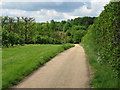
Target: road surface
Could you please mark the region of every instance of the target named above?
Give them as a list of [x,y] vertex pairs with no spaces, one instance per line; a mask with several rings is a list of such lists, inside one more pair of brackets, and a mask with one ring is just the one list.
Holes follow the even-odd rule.
[[69,49],[61,53],[56,56],[51,60],[30,75],[23,80],[17,85],[12,88],[90,88],[89,83],[89,78],[90,80],[89,73],[88,65],[87,63],[85,54],[84,50],[80,45],[76,44],[75,47]]

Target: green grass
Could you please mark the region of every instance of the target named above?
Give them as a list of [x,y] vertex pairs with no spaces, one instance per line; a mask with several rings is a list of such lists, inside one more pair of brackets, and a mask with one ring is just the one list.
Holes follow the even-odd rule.
[[[85,44],[82,44],[82,45],[84,48],[86,52],[87,56],[87,58],[91,66],[92,70],[94,73],[92,80],[90,84],[92,87],[97,88],[119,88],[118,82],[118,78],[115,78],[115,73],[112,69],[108,64],[101,64],[97,62],[98,57],[95,50],[90,46]],[[95,49],[95,46],[94,47]]]
[[0,47],[0,89],[2,89],[2,49]]
[[3,48],[2,53],[3,54],[2,59],[2,81],[3,81],[2,86],[3,90],[5,88],[7,88],[15,84],[16,84],[22,79],[36,69],[42,65],[56,55],[61,52],[75,45],[65,44],[67,45],[30,45],[20,46],[12,48]]

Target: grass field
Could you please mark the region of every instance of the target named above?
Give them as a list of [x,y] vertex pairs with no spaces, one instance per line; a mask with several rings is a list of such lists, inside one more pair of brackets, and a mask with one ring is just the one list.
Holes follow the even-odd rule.
[[42,65],[56,55],[61,52],[75,45],[65,44],[67,45],[30,45],[20,46],[12,48],[3,48],[2,53],[3,57],[2,55],[2,78],[3,82],[2,84],[2,88],[7,88],[15,84],[17,84],[17,82],[18,82],[33,71],[34,70],[41,66]]
[[0,47],[0,90],[1,90],[2,86],[2,49]]
[[92,87],[99,88],[119,88],[118,82],[118,78],[115,77],[115,73],[109,65],[105,64],[101,64],[97,62],[97,59],[98,57],[95,50],[92,48],[90,48],[87,44],[87,46],[83,44],[82,45],[84,48],[86,52],[87,56],[87,58],[91,66],[91,68],[94,73],[91,83],[90,83]]

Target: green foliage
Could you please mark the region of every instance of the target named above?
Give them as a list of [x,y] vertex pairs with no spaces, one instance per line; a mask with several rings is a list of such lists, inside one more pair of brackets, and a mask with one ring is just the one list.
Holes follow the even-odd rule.
[[82,17],[84,18],[79,17],[77,18],[75,18],[72,23],[74,24],[72,25],[82,25],[83,27],[83,25],[88,27],[88,26],[93,24],[95,19],[95,17]]
[[2,29],[3,41],[2,39],[3,46],[10,47],[8,46],[13,46],[15,44],[31,43],[31,38],[32,40],[34,32],[33,30],[34,26],[35,22],[34,24],[34,20],[33,18],[21,17],[23,18],[16,17],[18,18],[8,17],[2,17]]
[[71,26],[73,27],[69,29],[71,30],[69,30],[65,33],[67,38],[65,39],[67,39],[67,43],[80,43],[83,36],[86,34],[87,30],[85,29],[88,29],[84,26],[80,26],[74,25],[75,26]]
[[86,31],[82,30],[80,31],[76,31],[73,35],[73,39],[74,43],[80,43],[82,38],[86,33]]
[[54,30],[52,31],[56,30],[56,25],[54,20],[51,20],[51,22],[49,26],[50,26],[50,30]]
[[[92,48],[89,50],[91,50],[96,53],[95,54],[97,58],[95,60],[100,64],[105,65],[106,68],[111,66],[111,70],[110,71],[113,70],[114,72],[114,76],[112,77],[116,77],[118,80],[115,82],[119,82],[120,78],[120,67],[119,69],[120,61],[120,54],[119,56],[120,50],[120,39],[119,41],[120,33],[120,21],[119,23],[120,17],[119,18],[120,10],[120,2],[109,2],[111,3],[106,6],[105,5],[105,10],[103,11],[102,12],[99,17],[98,17],[93,25],[89,27],[88,33],[83,37],[82,42],[83,46],[86,48]],[[97,78],[96,78],[95,82],[93,85],[96,87],[105,87],[105,86],[99,85],[97,85],[101,82],[99,82],[99,77]],[[110,83],[111,82],[106,82],[106,84],[104,83],[106,85],[106,87],[112,87]],[[105,74],[103,73],[104,76],[106,74],[106,77],[103,79],[107,78],[107,71]],[[115,87],[119,87],[116,85],[112,86]],[[101,81],[102,84],[104,81],[102,78],[103,82]],[[111,73],[108,71],[109,75]],[[112,78],[108,78],[111,79],[112,82]],[[99,83],[97,84],[95,84],[95,83]],[[94,78],[93,81],[95,78],[94,76]],[[92,60],[91,58],[90,60]],[[103,69],[102,67],[101,69]],[[97,73],[99,73],[98,71]],[[103,76],[99,76],[101,77]]]
[[0,89],[2,89],[2,48],[0,48]]
[[74,30],[86,30],[88,28],[85,26],[78,26],[76,25],[71,28]]
[[63,47],[65,51],[66,50],[70,48],[70,47],[74,47],[74,45],[72,44],[63,44],[62,47],[62,49]]
[[68,22],[64,25],[63,30],[65,32],[70,29],[71,26],[69,22]]
[[[98,63],[97,58],[98,60],[98,55],[97,55],[95,47],[97,47],[89,44],[87,45],[88,44],[83,44],[83,46],[86,52],[89,63],[90,63],[93,74],[92,73],[93,77],[90,83],[90,85],[95,88],[118,88],[119,87],[118,84],[118,80],[120,79],[116,78],[115,77],[115,73],[111,67],[107,64],[104,64]],[[93,47],[95,48],[92,48]]]
[[[53,20],[51,20],[50,24],[49,22],[43,23],[36,23],[34,18],[29,17],[18,17],[16,18],[10,17],[4,16],[6,17],[1,17],[2,26],[3,38],[2,42],[4,47],[10,47],[15,45],[16,44],[21,44],[19,45],[28,44],[53,44],[70,43],[79,43],[81,41],[81,36],[83,36],[84,35],[77,30],[85,30],[87,31],[88,26],[92,24],[94,22],[95,16],[94,18],[90,17],[77,18],[65,21],[57,22]],[[78,33],[80,34],[78,36],[77,32]],[[79,36],[80,38],[78,41]],[[77,38],[76,40],[74,39]],[[75,32],[76,34],[74,34]],[[84,19],[86,20],[83,20]],[[77,22],[79,23],[76,23]]]
[[2,88],[4,89],[9,87],[18,82],[33,71],[44,64],[46,62],[59,53],[69,48],[75,46],[70,44],[60,45],[53,45],[47,44],[45,45],[31,45],[21,46],[17,47],[19,46],[12,48],[3,48],[2,65],[3,63],[2,70],[2,80],[3,80],[2,84]]

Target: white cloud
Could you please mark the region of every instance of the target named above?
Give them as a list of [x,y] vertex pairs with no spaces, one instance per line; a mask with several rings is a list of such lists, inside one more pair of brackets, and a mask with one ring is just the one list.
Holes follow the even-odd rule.
[[71,19],[76,17],[68,14],[69,13],[64,13],[58,12],[54,10],[41,9],[40,11],[36,11],[31,14],[34,14],[34,17],[36,17],[36,20],[39,21],[49,21],[53,19],[57,20],[57,21]]
[[92,0],[91,3],[93,9],[103,9],[104,6],[110,2],[110,0],[105,0],[103,1],[99,0],[95,1],[97,0]]
[[67,19],[73,19],[77,17],[78,16],[71,15],[67,13],[63,13],[64,18]]
[[80,16],[86,16],[90,15],[90,14],[92,11],[92,9],[88,9],[86,5],[83,5],[83,6],[79,8],[74,10],[74,11],[70,13],[71,15]]
[[0,9],[0,15],[4,15],[2,16],[6,15],[15,16],[28,16],[29,14],[28,15],[27,11],[20,10],[14,9]]
[[95,1],[97,0],[92,0],[91,3],[92,6],[91,7],[93,10],[93,12],[97,12],[95,13],[100,14],[101,11],[104,10],[104,6],[110,2],[110,0],[105,0],[103,1],[99,0]]
[[[92,2],[90,1],[96,2],[100,2],[98,1],[103,2],[109,1],[111,0],[2,0],[0,1],[7,2]],[[113,2],[117,2],[120,1],[120,0],[112,0]]]
[[88,2],[92,0],[90,0],[2,0],[5,2]]
[[2,5],[2,1],[0,1],[0,5]]
[[75,16],[69,15],[68,13],[64,13],[58,12],[54,10],[40,9],[42,10],[36,11],[26,11],[22,10],[10,9],[0,9],[0,14],[5,15],[14,16],[15,17],[19,16],[28,17],[34,17],[35,18],[37,22],[42,22],[49,21],[53,19],[55,19],[57,21],[71,19],[77,17]]
[[36,19],[38,21],[49,21],[53,19],[58,18],[59,19],[60,18],[61,20],[62,16],[62,13],[58,12],[54,10],[41,9],[40,11],[36,11],[32,12],[32,14]]
[[87,5],[86,4],[81,7],[78,8],[71,12],[63,12],[65,13],[59,12],[53,9],[48,9],[50,10],[46,9],[41,9],[38,11],[29,11],[14,9],[0,9],[0,16],[2,13],[2,15],[17,16],[32,17],[34,17],[35,18],[37,22],[44,22],[49,21],[53,19],[58,21],[62,20],[73,19],[77,17],[82,16],[82,17],[85,16],[98,16],[101,12],[103,9],[103,7],[111,0],[106,0],[103,2],[102,2],[99,0],[95,1],[97,0],[92,0],[91,3],[91,8],[87,8]]
[[103,9],[104,11],[104,6],[110,2],[110,0],[105,0],[103,1],[99,0],[95,1],[97,0],[92,0],[91,3],[91,8],[87,8],[87,5],[86,4],[79,8],[74,10],[74,11],[69,13],[70,15],[79,16],[83,16],[81,17],[86,16],[98,16],[102,11]]

